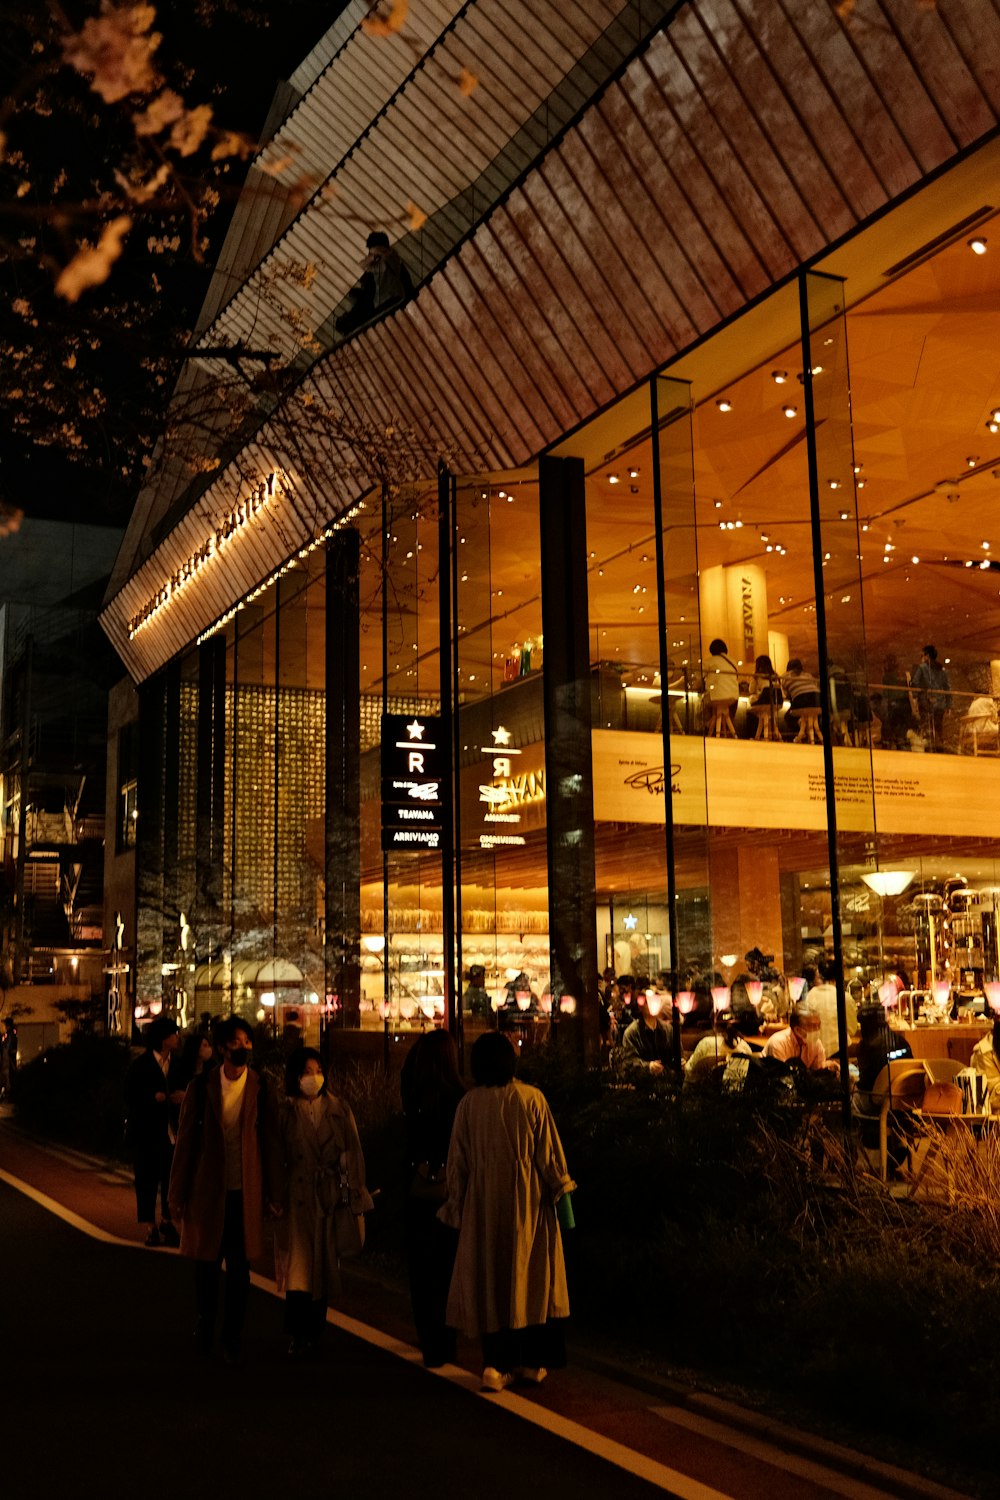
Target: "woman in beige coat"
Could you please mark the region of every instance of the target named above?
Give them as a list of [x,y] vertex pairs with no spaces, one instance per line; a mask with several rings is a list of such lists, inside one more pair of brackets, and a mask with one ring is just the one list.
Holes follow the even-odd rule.
[[286,1290],[286,1326],[291,1337],[290,1354],[297,1357],[317,1350],[328,1304],[341,1293],[340,1257],[355,1252],[359,1245],[337,1244],[336,1211],[339,1203],[348,1205],[363,1242],[363,1214],[374,1206],[365,1184],[365,1163],[351,1107],[328,1091],[322,1059],[317,1051],[300,1047],[289,1057],[286,1068],[286,1096],[279,1123],[286,1182],[284,1211],[275,1228],[276,1264],[279,1288]]
[[469,1058],[476,1087],[464,1095],[457,1108],[447,1163],[448,1199],[438,1216],[460,1232],[447,1309],[448,1324],[483,1342],[483,1390],[500,1391],[518,1378],[538,1384],[550,1368],[565,1364],[562,1322],[570,1313],[562,1242],[556,1206],[574,1187],[549,1105],[539,1090],[515,1080],[516,1054],[508,1038],[501,1032],[487,1032],[476,1041]]

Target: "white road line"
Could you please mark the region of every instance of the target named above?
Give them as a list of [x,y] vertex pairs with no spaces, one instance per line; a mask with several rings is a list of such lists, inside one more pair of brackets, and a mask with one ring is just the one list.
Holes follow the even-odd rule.
[[762,1460],[770,1466],[823,1486],[828,1491],[845,1496],[849,1500],[887,1500],[890,1492],[838,1472],[799,1455],[785,1452],[766,1441],[733,1430],[725,1425],[679,1407],[650,1407],[651,1413],[666,1421],[745,1455]]
[[[682,1500],[733,1500],[729,1495],[682,1474],[641,1453],[508,1391],[499,1396],[479,1391],[479,1378],[457,1366],[447,1365],[431,1373],[503,1409]],[[0,1169],[1,1180],[68,1224],[100,1242],[137,1250],[144,1248],[136,1242],[122,1239],[99,1228],[18,1178]],[[423,1367],[419,1350],[386,1333],[330,1308],[326,1320],[346,1333],[413,1365]],[[274,1281],[253,1272],[252,1285],[275,1296],[279,1295]]]
[[29,1184],[0,1168],[0,1179],[76,1229],[101,1242],[129,1248],[144,1248],[136,1242],[124,1239],[103,1230],[82,1218]]

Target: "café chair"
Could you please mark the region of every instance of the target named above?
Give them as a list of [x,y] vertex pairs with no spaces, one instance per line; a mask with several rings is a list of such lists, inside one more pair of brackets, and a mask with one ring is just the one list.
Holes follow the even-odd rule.
[[929,1079],[923,1062],[910,1059],[896,1059],[887,1063],[878,1074],[868,1096],[868,1108],[864,1107],[860,1098],[858,1112],[861,1118],[877,1118],[880,1175],[883,1183],[888,1179],[888,1137],[890,1112],[911,1111],[919,1106]]
[[922,1060],[929,1078],[930,1083],[950,1084],[957,1083],[958,1075],[965,1069],[966,1065],[958,1059],[929,1058]]
[[965,714],[959,719],[959,734],[958,753],[975,755],[1000,755],[1000,726],[997,719],[984,715]]

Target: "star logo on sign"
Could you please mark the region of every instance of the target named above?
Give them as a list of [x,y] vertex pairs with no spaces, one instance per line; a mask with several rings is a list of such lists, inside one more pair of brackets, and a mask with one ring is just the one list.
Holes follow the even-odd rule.
[[633,931],[636,929],[638,919],[630,913],[624,918],[623,926],[626,931]]
[[511,735],[509,731],[501,725],[492,731],[494,742],[496,746],[505,746],[510,743]]
[[406,726],[410,740],[417,740],[422,739],[424,732],[424,726],[415,720]]

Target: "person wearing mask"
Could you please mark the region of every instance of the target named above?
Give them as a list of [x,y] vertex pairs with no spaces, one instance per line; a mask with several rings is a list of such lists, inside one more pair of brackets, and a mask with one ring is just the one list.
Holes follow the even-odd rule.
[[709,659],[705,668],[705,694],[709,711],[706,715],[705,726],[706,732],[715,736],[736,737],[735,712],[740,694],[738,668],[729,658],[727,644],[717,637],[709,644]]
[[432,1369],[455,1360],[456,1334],[446,1323],[446,1306],[457,1245],[455,1231],[436,1217],[447,1197],[446,1166],[455,1113],[465,1091],[459,1071],[457,1047],[450,1033],[437,1029],[420,1037],[407,1054],[399,1079],[406,1127],[408,1178],[404,1229],[414,1323],[425,1366]]
[[940,753],[944,751],[944,716],[950,706],[951,688],[949,674],[939,663],[937,650],[932,644],[924,646],[920,664],[913,673],[911,684],[917,698],[922,730],[929,750]]
[[354,1116],[349,1106],[329,1089],[321,1055],[311,1048],[299,1047],[288,1056],[285,1077],[285,1100],[280,1111],[278,1127],[285,1191],[275,1233],[276,1263],[279,1285],[285,1292],[286,1325],[292,1358],[317,1352],[329,1303],[341,1296],[340,1256],[355,1249],[338,1243],[337,1204],[347,1203],[362,1241],[358,1217],[375,1207],[366,1185],[364,1157]]
[[486,1032],[476,1040],[469,1058],[475,1086],[458,1103],[447,1162],[447,1199],[438,1216],[458,1232],[458,1245],[447,1305],[447,1323],[482,1342],[484,1391],[500,1392],[517,1379],[539,1384],[551,1369],[565,1364],[564,1324],[570,1310],[560,1226],[571,1226],[570,1195],[574,1187],[554,1120],[542,1091],[515,1080],[517,1058],[513,1045],[502,1032]]
[[[138,1222],[146,1231],[144,1244],[149,1247],[165,1246],[175,1248],[181,1242],[170,1212],[168,1190],[174,1147],[171,1111],[180,1107],[184,1090],[175,1079],[174,1059],[179,1040],[177,1024],[173,1018],[160,1016],[149,1022],[142,1034],[144,1052],[131,1063],[125,1078],[126,1133],[131,1147]],[[161,1209],[161,1224],[157,1228],[156,1209],[159,1196]]]
[[670,1038],[658,1015],[652,1015],[647,1005],[642,1005],[637,1019],[632,1022],[625,1031],[622,1043],[622,1063],[625,1071],[644,1071],[653,1076],[662,1076],[671,1061]]
[[786,1061],[798,1060],[808,1071],[816,1071],[828,1068],[836,1070],[836,1063],[828,1063],[826,1052],[821,1039],[821,1016],[808,1005],[799,1000],[790,1011],[788,1027],[769,1038],[764,1048],[764,1056]]
[[222,1064],[194,1081],[183,1096],[168,1197],[173,1220],[180,1225],[180,1253],[195,1260],[196,1321],[195,1338],[199,1353],[208,1355],[213,1347],[222,1264],[227,1267],[222,1325],[222,1352],[229,1362],[239,1358],[250,1284],[250,1261],[262,1253],[265,1203],[272,1214],[280,1215],[280,1172],[274,1114],[265,1081],[250,1069],[253,1041],[250,1025],[235,1015],[220,1022],[214,1033]]

